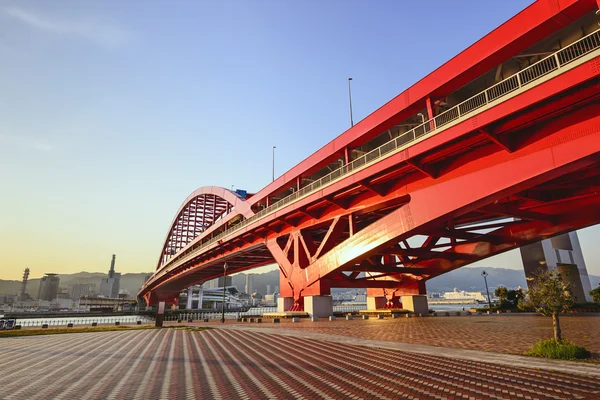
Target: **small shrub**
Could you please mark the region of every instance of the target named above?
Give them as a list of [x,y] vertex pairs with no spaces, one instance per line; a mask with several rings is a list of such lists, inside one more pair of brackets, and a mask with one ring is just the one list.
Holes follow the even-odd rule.
[[566,340],[557,341],[554,339],[550,339],[546,340],[541,340],[535,344],[531,350],[525,353],[527,355],[547,358],[568,360],[583,359],[589,358],[591,354],[588,350],[584,348]]

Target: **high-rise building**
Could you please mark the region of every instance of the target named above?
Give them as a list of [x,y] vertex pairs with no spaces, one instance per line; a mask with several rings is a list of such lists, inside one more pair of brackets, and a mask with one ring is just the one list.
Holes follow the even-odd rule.
[[[568,282],[572,285],[572,291],[577,303],[591,302],[593,300],[589,294],[591,286],[586,266],[577,234],[576,232],[571,232],[525,246],[520,249],[526,277],[529,278],[535,278],[536,273],[541,270],[546,271],[556,271],[561,274],[562,279]],[[535,279],[528,279],[528,285],[535,283]]]
[[94,284],[85,284],[79,283],[77,284],[69,285],[69,298],[74,299],[79,299],[83,297],[89,297],[92,292],[95,291],[96,285]]
[[269,295],[267,294],[272,294],[271,289],[271,285],[267,285],[266,292],[267,290],[266,294]]
[[245,286],[245,293],[250,294],[252,294],[254,290],[254,274],[246,274],[245,279],[246,277]]
[[48,273],[43,277],[41,278],[38,293],[38,300],[51,301],[57,298],[59,286],[60,279],[57,274],[52,273]]
[[[231,286],[232,284],[232,277],[230,276],[226,276],[225,285],[226,286]],[[224,277],[219,277],[218,280],[217,287],[223,287]]]
[[113,254],[112,257],[111,264],[107,278],[103,278],[101,282],[99,291],[102,296],[110,298],[118,298],[120,287],[120,278],[121,274],[114,271],[116,255]]

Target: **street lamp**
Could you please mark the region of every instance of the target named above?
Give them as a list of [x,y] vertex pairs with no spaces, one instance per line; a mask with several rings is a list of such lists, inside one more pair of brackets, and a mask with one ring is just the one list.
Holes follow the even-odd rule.
[[225,321],[225,295],[226,281],[227,263],[224,263],[223,285],[222,300],[222,314],[221,323],[224,323]]
[[353,113],[352,106],[351,87],[351,82],[353,78],[349,77],[351,78],[348,78],[348,83],[349,101],[350,113],[351,127],[353,127]]
[[275,165],[275,152],[276,146],[273,146],[272,149],[272,181],[274,181],[274,177],[275,173],[274,171]]
[[492,307],[491,302],[488,285],[487,282],[487,276],[489,275],[486,271],[482,271],[481,275],[484,277],[484,278],[486,289],[488,300],[489,308],[491,312]]

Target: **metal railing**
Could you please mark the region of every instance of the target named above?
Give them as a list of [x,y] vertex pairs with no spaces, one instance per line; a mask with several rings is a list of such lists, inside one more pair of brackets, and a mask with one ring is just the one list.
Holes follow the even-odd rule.
[[[348,175],[371,164],[427,134],[433,133],[445,126],[466,116],[474,115],[474,112],[501,99],[507,95],[526,86],[552,72],[563,68],[568,64],[600,48],[600,29],[539,61],[442,113],[380,146],[336,170],[328,174],[264,209],[249,218],[206,241],[196,244],[180,253],[175,255],[174,260],[184,262],[194,256],[190,253],[204,248],[245,227],[267,215],[280,209],[292,202],[325,186],[341,177]],[[176,267],[171,267],[159,272],[161,275],[170,271]]]
[[116,317],[94,318],[52,318],[46,319],[42,318],[36,319],[22,319],[16,318],[16,324],[22,327],[36,327],[45,325],[50,326],[65,326],[72,324],[75,326],[86,325],[90,325],[94,323],[98,325],[113,325],[117,322],[124,324],[136,324],[139,320],[144,323],[153,322],[153,318],[142,316],[138,317]]

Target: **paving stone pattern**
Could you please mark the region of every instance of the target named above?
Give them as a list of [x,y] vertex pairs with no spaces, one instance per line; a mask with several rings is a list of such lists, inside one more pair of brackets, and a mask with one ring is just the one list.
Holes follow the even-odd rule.
[[[399,318],[395,319],[387,318],[383,320],[372,318],[367,320],[357,319],[350,321],[339,319],[333,322],[323,318],[314,323],[308,319],[301,319],[300,323],[292,323],[288,320],[282,319],[280,324],[272,324],[268,319],[262,324],[252,324],[253,327],[263,327],[281,329],[295,329],[311,332],[345,336],[366,339],[400,342],[514,354],[522,354],[533,346],[540,338],[553,338],[552,322],[550,318],[537,315],[496,315],[468,316]],[[597,361],[600,361],[600,314],[590,314],[581,316],[561,316],[561,324],[563,336],[585,347],[593,353]],[[208,326],[215,326],[215,324],[204,324]],[[236,323],[228,320],[229,324]]]
[[600,383],[596,377],[504,366],[375,348],[304,339],[263,332],[223,329],[191,332],[185,330],[164,329],[132,331],[87,333],[0,339],[0,399],[323,399],[581,399],[600,396]]

